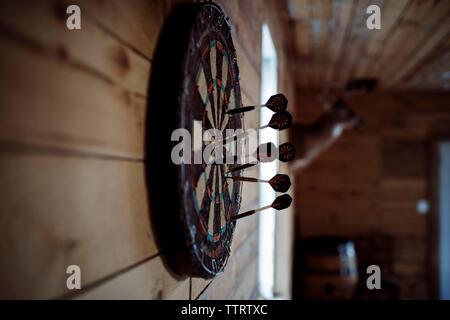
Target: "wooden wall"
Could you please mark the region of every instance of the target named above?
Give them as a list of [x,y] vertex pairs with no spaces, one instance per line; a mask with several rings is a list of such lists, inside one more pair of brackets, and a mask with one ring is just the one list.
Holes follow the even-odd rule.
[[[416,202],[420,199],[428,199],[429,180],[428,169],[428,141],[433,135],[450,132],[450,94],[445,92],[382,91],[350,99],[349,103],[368,125],[360,131],[346,132],[340,139],[303,173],[297,175],[296,195],[297,229],[299,238],[317,235],[336,235],[347,236],[358,242],[360,260],[382,266],[382,276],[389,276],[397,281],[400,291],[398,298],[429,298],[428,240],[429,234],[428,215],[419,215],[416,211]],[[298,98],[297,122],[307,123],[314,120],[321,112],[314,99],[314,93],[300,92]]]
[[[232,255],[225,272],[212,281],[193,279],[177,280],[165,267],[154,237],[150,220],[151,204],[147,197],[144,164],[144,120],[148,112],[146,102],[153,55],[160,30],[175,1],[120,0],[100,1],[44,1],[2,2],[0,17],[0,173],[0,298],[81,298],[192,299],[226,298],[237,299],[257,297],[258,219],[253,217],[238,222],[232,248]],[[261,44],[261,28],[263,21],[269,24],[279,56],[279,88],[295,103],[294,89],[289,67],[290,43],[286,9],[276,1],[219,1],[233,25],[233,39],[237,50],[244,104],[258,104],[260,95]],[[284,249],[276,252],[283,263],[276,266],[276,291],[285,296],[289,296],[292,229],[292,210],[280,217],[278,246]],[[82,272],[82,291],[69,292],[66,287],[66,267],[72,264],[80,265]],[[79,4],[82,14],[82,31],[67,31],[65,10],[69,4]],[[244,208],[257,206],[258,190],[244,185]],[[246,127],[256,126],[259,118],[256,113],[246,117]],[[287,172],[287,167],[280,167],[281,172]]]

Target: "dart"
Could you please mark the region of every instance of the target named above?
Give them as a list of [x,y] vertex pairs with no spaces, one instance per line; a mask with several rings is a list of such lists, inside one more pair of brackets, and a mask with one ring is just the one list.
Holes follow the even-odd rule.
[[270,162],[274,160],[278,149],[272,142],[268,142],[270,143],[261,144],[257,149],[255,153],[255,156],[259,162]]
[[[268,124],[254,129],[252,130],[261,130],[270,127],[274,129],[279,131],[284,130],[290,127],[292,123],[292,116],[289,112],[285,111],[281,111],[274,114]],[[233,141],[237,136],[237,134],[233,134],[223,139],[219,139],[218,142],[222,142],[225,144],[227,144]],[[248,134],[248,129],[244,134]]]
[[273,177],[273,178],[269,180],[265,180],[254,178],[248,177],[232,176],[228,176],[227,178],[240,181],[254,182],[263,183],[269,183],[272,188],[277,192],[283,192],[283,193],[288,191],[291,185],[291,182],[289,176],[285,174],[278,174]]
[[280,94],[272,95],[266,103],[267,104],[251,106],[246,106],[234,109],[231,109],[226,112],[229,114],[234,114],[238,113],[245,112],[265,107],[269,108],[271,111],[276,112],[282,111],[286,110],[288,102],[287,98],[283,95],[284,94],[278,93]]
[[291,205],[292,201],[292,199],[288,194],[284,194],[282,195],[277,197],[271,205],[248,211],[238,215],[231,217],[230,221],[234,221],[239,219],[245,217],[252,215],[260,211],[267,210],[265,209],[273,208],[276,210],[282,210],[287,208]]
[[290,127],[292,123],[292,117],[290,113],[284,110],[278,112],[273,115],[270,121],[267,125],[257,128],[258,129],[263,129],[269,127],[270,127],[277,130],[284,130]]
[[[293,144],[286,142],[279,146],[278,151],[278,159],[283,162],[287,162],[293,160],[295,157],[295,148]],[[276,146],[272,143],[267,143],[264,145],[267,145],[266,149],[261,149],[267,152],[260,152],[260,149],[264,144],[259,146],[256,152],[256,157],[259,162],[268,162],[272,161],[275,159],[272,155],[272,150],[276,150]],[[258,162],[252,162],[254,163],[249,163],[241,165],[232,169],[231,171],[234,172],[240,171],[251,167],[257,164]],[[276,154],[276,152],[273,153]]]
[[[275,160],[276,150],[277,152],[277,147],[271,142],[267,143],[265,143],[260,145],[257,149],[253,155],[258,161],[265,162],[270,162],[274,160]],[[234,158],[235,162],[237,162],[239,157],[237,154]],[[248,155],[244,156],[248,158]]]

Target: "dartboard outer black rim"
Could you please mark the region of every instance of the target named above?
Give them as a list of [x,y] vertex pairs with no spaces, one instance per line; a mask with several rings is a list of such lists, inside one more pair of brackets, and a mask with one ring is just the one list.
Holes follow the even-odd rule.
[[[168,115],[175,115],[175,122],[171,122],[167,129],[184,128],[194,134],[193,126],[201,124],[202,129],[215,128],[223,131],[227,129],[243,129],[243,114],[226,115],[225,110],[242,106],[236,55],[228,22],[219,6],[211,3],[185,5],[175,10],[165,26],[156,52],[150,90],[149,114],[154,104],[168,104]],[[159,243],[169,266],[176,274],[206,278],[213,278],[217,273],[223,272],[231,252],[231,245],[236,222],[231,222],[230,218],[238,213],[240,207],[242,183],[225,177],[236,164],[213,165],[193,164],[169,165],[165,179],[167,191],[174,190],[171,199],[166,199],[166,206],[161,203],[161,192],[151,192],[162,187],[153,181],[160,175],[152,168],[164,166],[162,162],[155,159],[148,161],[147,167],[152,205],[155,201],[153,216]],[[157,132],[148,131],[148,141]],[[148,114],[148,120],[152,119],[152,115]],[[179,187],[173,188],[172,182]]]

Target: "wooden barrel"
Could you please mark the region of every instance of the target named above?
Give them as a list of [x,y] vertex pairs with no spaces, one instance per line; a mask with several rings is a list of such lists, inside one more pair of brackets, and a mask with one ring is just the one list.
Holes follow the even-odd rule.
[[306,239],[303,243],[303,274],[302,278],[303,294],[306,299],[351,299],[355,291],[359,278],[358,274],[356,256],[353,242],[347,239],[338,237],[316,237]]

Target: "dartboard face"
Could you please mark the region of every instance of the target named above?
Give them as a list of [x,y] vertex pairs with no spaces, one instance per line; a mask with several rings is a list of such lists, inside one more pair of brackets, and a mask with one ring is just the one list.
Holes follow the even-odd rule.
[[[184,59],[183,85],[179,111],[180,127],[188,130],[191,135],[191,163],[179,165],[179,182],[181,186],[181,219],[184,221],[189,252],[194,263],[200,271],[199,276],[210,278],[223,270],[229,257],[232,238],[236,223],[229,219],[239,211],[241,198],[241,182],[228,179],[231,169],[237,166],[237,162],[218,164],[204,159],[205,149],[212,141],[205,132],[209,129],[216,129],[225,136],[228,129],[243,129],[243,114],[228,115],[225,111],[241,106],[241,94],[239,84],[239,77],[235,51],[231,37],[230,28],[220,8],[212,4],[205,4],[199,12],[191,31],[191,38]],[[236,140],[223,145],[224,149],[216,151],[236,155]]]

